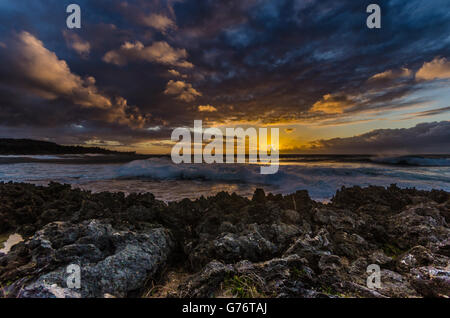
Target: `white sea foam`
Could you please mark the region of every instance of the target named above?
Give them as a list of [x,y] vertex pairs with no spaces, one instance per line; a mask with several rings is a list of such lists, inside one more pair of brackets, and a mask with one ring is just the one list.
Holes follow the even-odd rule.
[[394,183],[401,187],[413,187],[426,190],[434,188],[450,191],[450,166],[414,166],[372,163],[367,160],[344,162],[325,157],[321,162],[320,158],[295,158],[283,161],[280,165],[279,172],[273,175],[260,175],[259,165],[227,164],[175,164],[168,158],[154,158],[134,161],[126,164],[75,164],[25,163],[0,165],[0,181],[28,182],[39,184],[45,184],[51,181],[73,184],[75,186],[94,191],[153,192],[157,197],[166,200],[175,200],[187,197],[209,196],[219,191],[231,191],[248,196],[257,186],[274,193],[290,193],[303,189],[307,190],[314,199],[329,199],[342,186],[361,185],[359,186],[376,185],[387,186]]

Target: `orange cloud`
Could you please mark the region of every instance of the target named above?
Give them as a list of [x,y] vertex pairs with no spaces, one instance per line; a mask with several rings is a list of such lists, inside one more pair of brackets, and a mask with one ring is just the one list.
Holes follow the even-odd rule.
[[391,80],[401,78],[410,77],[412,74],[411,70],[407,68],[401,68],[403,69],[395,70],[388,70],[384,72],[373,75],[370,79],[371,80],[381,80],[386,79]]
[[176,77],[186,78],[189,77],[185,74],[183,74],[174,69],[170,69],[169,71],[168,69],[168,73],[173,76]]
[[416,79],[421,80],[426,80],[441,79],[450,78],[450,62],[445,58],[440,59],[436,57],[433,61],[424,63],[423,65],[416,74]]
[[166,90],[163,92],[167,95],[176,95],[176,99],[187,102],[191,102],[197,98],[195,97],[202,96],[202,94],[193,88],[191,84],[181,81],[175,81],[171,80],[167,83]]
[[83,57],[87,57],[88,56],[90,52],[91,46],[89,42],[84,40],[75,33],[70,31],[63,31],[63,35],[66,41],[67,46],[72,49],[76,51],[79,55]]
[[343,114],[344,110],[353,106],[354,106],[354,103],[348,99],[348,97],[344,95],[337,95],[325,94],[322,99],[314,104],[310,111],[313,112],[322,112],[328,114]]
[[184,49],[174,49],[166,42],[162,41],[153,43],[151,46],[144,46],[144,44],[138,41],[134,42],[135,43],[126,42],[118,49],[109,51],[104,55],[103,60],[105,62],[123,66],[127,64],[131,61],[143,61],[152,62],[186,68],[192,68],[194,65],[186,60],[187,56],[187,51]]
[[152,14],[148,16],[142,16],[140,19],[141,24],[154,28],[160,31],[164,32],[170,29],[176,29],[176,23],[166,16],[159,14]]
[[[84,78],[72,73],[66,61],[59,59],[55,53],[48,50],[41,41],[31,34],[27,32],[21,32],[17,37],[15,44],[18,53],[14,56],[15,60],[15,66],[20,72],[26,90],[44,99],[53,100],[60,98],[66,99],[79,106],[87,108],[99,108],[105,110],[105,116],[108,122],[114,122],[139,127],[143,125],[144,119],[138,112],[131,109],[123,97],[112,98],[100,92],[97,87],[95,78],[91,76]],[[136,114],[128,114],[127,110],[131,110]]]
[[95,85],[95,78],[91,77],[84,79],[77,75],[71,72],[70,68],[64,60],[60,60],[54,53],[45,48],[43,43],[31,34],[27,32],[23,32],[19,34],[16,44],[20,53],[16,57],[18,60],[18,66],[22,72],[21,74],[26,77],[30,89],[36,94],[46,99],[55,99],[59,97],[64,97],[69,99],[81,106],[87,107],[110,108],[112,104],[109,98],[100,93]]
[[209,105],[200,105],[202,106],[198,106],[198,110],[201,112],[216,112],[217,110],[218,109],[213,106]]

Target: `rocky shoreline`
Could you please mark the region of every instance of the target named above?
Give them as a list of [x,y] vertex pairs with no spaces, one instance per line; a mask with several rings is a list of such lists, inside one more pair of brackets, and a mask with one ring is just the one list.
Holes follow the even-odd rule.
[[[23,236],[24,241],[14,245],[7,254],[0,253],[0,297],[371,297],[450,297],[450,193],[443,191],[421,191],[395,187],[341,188],[328,204],[312,201],[305,190],[289,195],[266,195],[261,189],[255,192],[252,199],[222,192],[212,197],[166,203],[156,200],[152,194],[92,193],[54,183],[45,188],[29,184],[0,183],[0,238],[14,232]],[[81,268],[81,289],[67,287],[67,267],[75,263]],[[381,287],[373,289],[367,287],[367,268],[371,263],[380,266]]]

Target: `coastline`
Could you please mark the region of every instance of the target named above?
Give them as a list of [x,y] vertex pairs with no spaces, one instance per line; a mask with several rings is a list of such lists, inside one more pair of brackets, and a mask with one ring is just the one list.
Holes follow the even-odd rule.
[[[0,256],[0,286],[4,297],[249,297],[450,297],[450,271],[448,267],[450,256],[450,193],[441,190],[423,191],[391,187],[341,188],[327,205],[311,200],[306,190],[287,195],[267,195],[261,190],[256,190],[252,199],[222,192],[212,197],[165,203],[156,199],[152,194],[92,193],[55,183],[45,187],[15,183],[0,183],[0,234],[19,233],[26,240],[13,246],[8,254]],[[81,289],[71,289],[66,286],[65,271],[69,264],[78,264],[81,269]],[[372,263],[381,267],[381,289],[371,289],[366,286],[367,268]]]
[[144,155],[134,154],[128,154],[125,153],[121,154],[93,154],[92,156],[82,155],[69,155],[65,154],[63,158],[63,155],[56,156],[52,158],[34,158],[33,155],[12,155],[0,156],[0,164],[34,163],[63,164],[73,164],[77,165],[90,164],[107,164],[126,163],[131,162],[135,160],[143,160],[151,158],[158,158],[163,156]]
[[[393,183],[402,188],[413,188],[424,190],[440,189],[450,191],[450,157],[427,157],[419,156],[379,158],[368,160],[369,156],[297,156],[280,159],[279,172],[274,175],[260,175],[260,165],[250,164],[174,164],[169,156],[113,154],[66,154],[64,155],[16,155],[0,156],[0,180],[6,182],[22,182],[40,185],[47,185],[51,182],[66,183],[78,188],[95,192],[153,193],[157,199],[167,202],[181,200],[185,198],[195,199],[204,196],[210,196],[223,191],[232,192],[250,198],[257,187],[267,192],[286,195],[300,189],[306,189],[312,199],[324,202],[329,200],[341,186],[388,186]],[[406,158],[410,165],[405,167]]]

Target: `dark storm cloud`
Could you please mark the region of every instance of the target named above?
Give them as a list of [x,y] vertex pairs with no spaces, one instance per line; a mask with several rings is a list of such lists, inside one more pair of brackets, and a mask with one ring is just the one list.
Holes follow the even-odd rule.
[[[351,95],[356,98],[354,106],[346,111],[363,111],[367,109],[382,107],[394,108],[404,106],[400,99],[414,90],[417,83],[411,78],[400,83],[389,81],[367,81],[371,76],[391,69],[396,70],[406,66],[416,71],[424,61],[430,61],[437,55],[448,55],[448,37],[450,26],[445,14],[432,8],[438,6],[449,7],[448,2],[440,1],[425,4],[417,2],[407,4],[397,1],[381,1],[383,13],[383,29],[374,31],[365,27],[367,1],[264,1],[222,2],[203,1],[200,10],[196,10],[198,2],[178,2],[174,7],[176,13],[180,12],[177,37],[192,55],[191,59],[205,79],[200,89],[213,105],[234,104],[234,111],[226,113],[224,117],[235,116],[240,119],[273,122],[289,113],[291,118],[308,118],[307,111],[327,94]],[[196,24],[187,18],[191,14],[196,17]],[[377,93],[370,96],[366,93],[375,89]],[[409,15],[413,7],[415,15]],[[220,27],[213,27],[215,21]],[[227,15],[230,10],[235,13]]]
[[401,154],[438,153],[448,154],[450,147],[450,121],[442,121],[444,122],[421,123],[412,128],[394,129],[385,129],[375,130],[368,133],[348,138],[336,138],[328,140],[319,140],[313,143],[311,148],[303,150],[321,153],[357,153],[384,154],[382,153]]
[[[367,5],[375,1],[287,0],[244,0],[238,1],[188,0],[78,0],[82,10],[82,30],[67,30],[65,8],[72,1],[48,0],[5,0],[0,5],[0,121],[5,128],[21,127],[22,134],[41,134],[62,140],[61,132],[75,140],[90,140],[92,136],[126,143],[168,137],[172,126],[192,125],[193,119],[206,119],[211,122],[242,121],[258,121],[266,123],[281,121],[330,119],[376,110],[401,108],[421,103],[424,99],[402,100],[422,84],[413,76],[424,64],[438,57],[450,57],[450,3],[446,0],[420,1],[379,0],[382,10],[382,30],[370,30],[365,27]],[[21,68],[25,53],[20,46],[11,44],[26,31],[58,60],[65,63],[78,84],[74,94],[57,85],[60,80],[50,83],[44,79],[37,80]],[[199,111],[201,105],[214,107],[217,111],[211,112]],[[164,127],[160,130],[146,129],[157,126]]]

